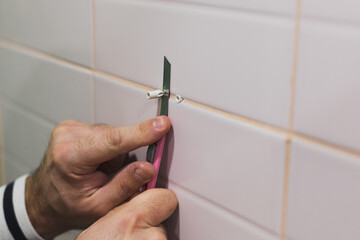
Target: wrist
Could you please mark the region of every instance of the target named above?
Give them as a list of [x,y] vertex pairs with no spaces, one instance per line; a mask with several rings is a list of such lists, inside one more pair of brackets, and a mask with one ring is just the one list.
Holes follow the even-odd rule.
[[26,179],[25,192],[25,202],[28,215],[30,220],[33,227],[39,235],[45,239],[51,239],[67,230],[64,223],[60,222],[61,218],[59,215],[51,205],[48,199],[49,192],[42,188],[41,184],[36,181],[36,177],[30,176]]

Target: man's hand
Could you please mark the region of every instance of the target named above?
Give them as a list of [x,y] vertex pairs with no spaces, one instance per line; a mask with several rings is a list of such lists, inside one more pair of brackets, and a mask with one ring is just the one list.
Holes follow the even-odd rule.
[[169,217],[173,213],[176,208],[178,203],[175,194],[169,190],[163,189],[150,189],[132,199],[129,203],[125,203],[111,211],[107,215],[100,219],[87,229],[81,233],[77,240],[159,240],[166,240],[166,232],[161,223]]
[[27,178],[25,199],[29,217],[36,231],[43,237],[48,239],[74,228],[85,228],[104,215],[110,210],[119,205],[138,192],[139,188],[151,180],[156,174],[155,170],[151,164],[146,162],[135,162],[126,166],[126,161],[125,157],[128,152],[140,147],[148,145],[160,139],[170,128],[170,120],[165,116],[152,119],[130,127],[116,128],[105,125],[91,125],[71,120],[63,122],[53,130],[50,142],[42,163],[33,176]]

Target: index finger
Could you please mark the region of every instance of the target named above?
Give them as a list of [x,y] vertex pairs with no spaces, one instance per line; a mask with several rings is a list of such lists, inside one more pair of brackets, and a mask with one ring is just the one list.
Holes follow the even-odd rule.
[[170,121],[166,116],[160,116],[132,126],[116,128],[105,128],[103,131],[92,136],[79,141],[77,147],[78,147],[73,156],[76,160],[78,162],[82,160],[86,160],[86,164],[91,165],[98,165],[112,159],[117,156],[128,152],[143,146],[148,145],[158,140],[168,132],[171,126]]

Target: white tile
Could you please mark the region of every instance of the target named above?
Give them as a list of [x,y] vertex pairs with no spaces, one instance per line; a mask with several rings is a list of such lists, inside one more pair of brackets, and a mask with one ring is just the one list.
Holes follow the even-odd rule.
[[148,100],[146,91],[112,79],[96,74],[95,77],[95,107],[96,111],[95,118],[96,123],[106,121],[107,124],[118,126],[128,126],[151,118],[156,117],[158,101],[156,100]]
[[298,132],[359,151],[360,133],[360,109],[357,103],[360,102],[360,96],[359,92],[360,88],[360,70],[359,66],[360,58],[360,30],[349,27],[323,24],[310,21],[303,21],[301,27],[298,74],[296,89],[294,128]]
[[56,240],[69,240],[73,239],[75,240],[77,237],[81,232],[80,230],[72,230],[70,231],[69,231],[61,235],[60,235],[53,239]]
[[359,7],[360,9],[360,2],[356,0],[344,0],[340,1],[330,0],[331,1],[323,0],[302,0],[301,3],[302,10],[302,15],[306,16],[314,17],[318,17],[326,19],[332,19],[341,22],[347,21],[348,22],[353,22],[359,24],[360,22]]
[[[121,82],[113,80],[95,74],[95,122],[109,124],[115,126],[129,126],[151,118],[156,117],[158,101],[156,100],[148,100],[147,98],[146,91],[135,87],[130,86]],[[134,152],[133,156],[136,156],[140,160],[146,160],[146,147],[144,147]]]
[[355,240],[359,239],[360,233],[360,159],[352,157],[298,140],[293,143],[290,170],[290,175],[287,232],[289,239],[304,240],[317,240],[321,239],[332,240],[346,239],[347,240]]
[[287,127],[289,111],[289,88],[292,60],[293,36],[293,21],[282,18],[265,16],[258,14],[247,14],[229,10],[221,10],[167,2],[160,2],[120,0],[118,1],[105,0],[96,2],[96,68],[155,88],[162,87],[163,55],[167,56],[172,65],[172,92],[179,94],[186,98],[198,101],[231,112],[283,127]]
[[194,195],[170,182],[168,188],[175,192],[179,201],[179,208],[175,213],[165,224],[170,240],[177,240],[201,239],[212,240],[225,239],[230,240],[240,239],[249,240],[278,240],[279,238],[250,223],[231,214],[204,200]]
[[186,188],[203,196],[246,218],[258,223],[277,233],[280,228],[280,222],[283,182],[283,167],[285,156],[285,138],[276,134],[200,109],[184,103],[179,105],[171,101],[169,113],[174,128],[169,138],[167,158],[168,162],[162,166],[162,174],[168,175],[171,180]]
[[173,1],[181,2],[179,1],[190,3],[194,3],[208,5],[212,5],[216,7],[226,7],[234,9],[234,8],[246,11],[255,11],[275,13],[290,15],[293,15],[295,11],[296,0],[271,0],[273,1],[265,0],[254,0],[250,1],[240,0],[168,0]]
[[92,79],[91,72],[67,64],[49,60],[40,56],[36,56],[5,47],[0,45],[0,71],[1,91],[3,95],[39,114],[45,118],[55,122],[60,122],[67,119],[72,119],[87,122],[92,122],[93,115],[92,106]]
[[5,150],[13,155],[18,159],[26,163],[30,167],[34,169],[38,166],[42,159],[49,141],[51,132],[54,126],[52,123],[48,123],[26,111],[22,110],[12,103],[3,99],[2,104],[3,128],[4,146]]
[[5,151],[4,155],[5,163],[4,161],[5,167],[5,179],[6,183],[10,183],[11,182],[17,178],[25,174],[30,173],[33,169],[25,163],[17,159],[15,156],[10,153],[6,151]]
[[[280,228],[283,181],[283,167],[285,156],[285,138],[278,135],[192,106],[184,102],[177,104],[171,99],[169,109],[169,115],[174,129],[168,135],[167,150],[165,154],[166,160],[162,166],[161,175],[169,176],[171,180],[184,187],[199,194],[233,212],[274,232],[279,232]],[[97,78],[96,85],[96,117],[97,121],[119,125],[133,124],[139,121],[156,115],[156,100],[149,102],[145,96],[146,92],[123,84]],[[137,155],[140,160],[144,159],[144,151]]]
[[91,32],[91,1],[87,0],[79,0],[75,1],[69,0],[64,0],[60,1],[54,0],[34,0],[30,1],[24,0],[0,0],[0,37],[20,43],[81,64],[91,66],[91,48],[92,43]]

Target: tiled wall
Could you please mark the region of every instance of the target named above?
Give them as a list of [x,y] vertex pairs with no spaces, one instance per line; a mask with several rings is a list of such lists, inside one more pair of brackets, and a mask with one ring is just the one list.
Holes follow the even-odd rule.
[[[0,71],[6,181],[10,180],[35,168],[41,159],[53,127],[64,119],[73,119],[90,123],[101,122],[119,126],[129,125],[156,116],[158,102],[146,100],[146,91],[162,86],[163,55],[172,63],[172,93],[181,95],[186,99],[180,104],[170,99],[169,115],[173,128],[169,135],[160,184],[174,190],[180,199],[179,209],[167,225],[170,239],[299,240],[354,240],[360,238],[360,111],[358,105],[360,101],[360,16],[358,12],[360,2],[354,0],[336,1],[312,0],[118,0],[0,0]],[[145,147],[134,152],[140,160],[144,159]]]

